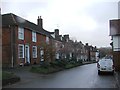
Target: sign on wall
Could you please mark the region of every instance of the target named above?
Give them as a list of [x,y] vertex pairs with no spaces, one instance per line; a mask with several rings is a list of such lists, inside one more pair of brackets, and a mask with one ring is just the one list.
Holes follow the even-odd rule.
[[115,19],[117,20],[110,20],[110,36],[120,35],[120,19]]

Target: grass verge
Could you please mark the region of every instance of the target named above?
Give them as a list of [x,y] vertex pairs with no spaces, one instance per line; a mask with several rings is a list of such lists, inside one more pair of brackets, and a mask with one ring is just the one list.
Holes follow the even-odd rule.
[[37,66],[32,66],[30,70],[32,72],[44,74],[47,74],[56,72],[61,70],[63,69],[58,67],[56,68],[50,66],[46,68],[44,67],[39,66],[35,67]]
[[17,76],[13,73],[5,71],[2,71],[2,86],[9,85],[7,84],[12,84],[16,82],[20,81],[20,77]]

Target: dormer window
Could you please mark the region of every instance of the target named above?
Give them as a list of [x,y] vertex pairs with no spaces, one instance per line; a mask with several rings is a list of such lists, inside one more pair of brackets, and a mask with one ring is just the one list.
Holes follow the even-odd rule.
[[33,31],[32,34],[32,41],[35,42],[37,41],[36,32]]
[[55,38],[55,34],[51,34],[52,37]]
[[18,39],[24,40],[24,28],[19,27],[18,30]]

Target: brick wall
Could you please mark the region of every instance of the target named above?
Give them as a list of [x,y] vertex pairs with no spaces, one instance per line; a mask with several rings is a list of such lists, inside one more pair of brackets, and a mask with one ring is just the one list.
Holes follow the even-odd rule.
[[114,51],[113,54],[113,58],[115,69],[116,71],[120,71],[120,51]]
[[[46,36],[39,33],[36,33],[37,39],[37,40],[36,42],[32,42],[32,31],[26,28],[24,30],[24,40],[19,40],[18,37],[18,26],[16,26],[15,25],[14,30],[13,29],[13,27],[10,29],[9,27],[3,28],[2,29],[2,59],[3,57],[2,62],[4,67],[5,66],[11,67],[12,64],[11,59],[12,55],[11,57],[12,53],[11,55],[11,29],[13,34],[13,31],[14,31],[13,40],[13,48],[14,54],[13,52],[14,56],[14,60],[15,58],[14,62],[14,66],[18,66],[20,63],[24,61],[25,64],[25,58],[18,58],[18,44],[23,44],[24,46],[27,45],[29,46],[30,62],[31,64],[35,64],[34,63],[35,60],[38,65],[40,62],[40,57],[41,59],[40,54],[40,47],[43,47],[43,44],[46,43]],[[32,53],[32,46],[37,46],[37,58],[33,58]],[[51,46],[51,41],[50,44]]]
[[[30,54],[29,52],[30,56],[30,63],[33,64],[34,64],[35,61],[38,65],[40,62],[40,49],[41,45],[45,42],[46,38],[46,36],[39,33],[36,33],[37,41],[36,42],[32,42],[32,31],[26,28],[24,30],[24,40],[19,40],[18,37],[18,30],[16,30],[16,36],[17,34],[16,38],[17,36],[16,41],[16,47],[17,53],[18,53],[18,44],[22,44],[30,46],[29,47],[29,48]],[[37,46],[37,58],[33,58],[32,53],[32,46]],[[24,60],[24,64],[25,62],[25,58],[23,59],[18,58],[18,54],[17,54],[16,55],[18,64],[22,61]]]
[[5,26],[2,30],[2,65],[4,65],[4,67],[9,66],[11,66],[11,33],[10,28],[5,28]]

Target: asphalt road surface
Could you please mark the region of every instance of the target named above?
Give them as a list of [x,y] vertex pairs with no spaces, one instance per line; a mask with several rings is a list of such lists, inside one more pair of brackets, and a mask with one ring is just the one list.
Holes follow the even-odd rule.
[[96,63],[94,64],[89,64],[77,67],[70,69],[69,69],[55,73],[47,75],[38,74],[34,73],[29,73],[31,72],[19,70],[15,72],[15,73],[21,77],[21,81],[14,84],[5,86],[4,88],[116,88],[115,84],[115,80],[114,76],[108,73],[109,74],[98,75],[97,70]]

